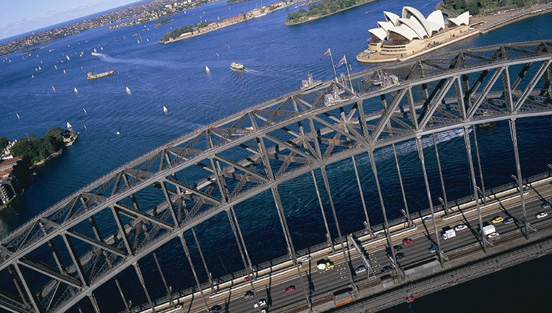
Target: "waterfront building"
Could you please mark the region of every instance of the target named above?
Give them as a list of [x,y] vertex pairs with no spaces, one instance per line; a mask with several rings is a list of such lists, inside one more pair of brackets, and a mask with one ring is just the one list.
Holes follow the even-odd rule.
[[0,163],[0,205],[9,203],[16,196],[22,191],[21,185],[18,179],[22,173],[24,169],[24,161],[22,156],[18,156],[5,160]]
[[367,48],[356,57],[359,62],[370,63],[388,62],[392,61],[405,60],[444,46],[478,33],[477,30],[470,29],[469,24],[469,12],[465,12],[455,18],[447,18],[446,23],[442,12],[437,10],[428,15],[426,19],[423,14],[413,7],[405,6],[402,10],[402,17],[394,13],[385,11],[383,13],[385,20],[377,23],[378,27],[367,31],[372,35]]

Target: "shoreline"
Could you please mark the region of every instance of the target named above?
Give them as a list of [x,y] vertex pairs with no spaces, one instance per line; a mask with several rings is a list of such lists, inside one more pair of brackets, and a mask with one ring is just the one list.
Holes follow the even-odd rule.
[[369,64],[376,64],[383,63],[400,62],[409,60],[437,50],[476,35],[481,35],[493,31],[511,24],[517,22],[533,17],[545,14],[552,13],[552,3],[547,3],[545,4],[539,4],[522,8],[523,9],[509,9],[503,12],[501,11],[492,15],[479,15],[473,16],[469,28],[473,28],[474,32],[469,33],[461,37],[448,41],[442,43],[429,49],[422,50],[407,56],[401,57],[382,59],[370,59],[370,53],[367,53],[368,49],[364,49],[356,56],[356,60],[360,63]]
[[377,0],[369,0],[367,1],[362,3],[356,4],[350,7],[341,9],[334,12],[326,15],[322,15],[308,18],[305,20],[297,22],[290,23],[289,21],[284,23],[285,26],[290,26],[299,25],[304,23],[311,22],[327,17],[340,13],[347,10],[352,9],[375,1]]

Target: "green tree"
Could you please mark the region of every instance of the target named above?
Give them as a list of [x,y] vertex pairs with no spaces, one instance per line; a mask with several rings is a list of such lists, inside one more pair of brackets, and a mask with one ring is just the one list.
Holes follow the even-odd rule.
[[8,138],[4,137],[0,137],[0,150],[2,150],[8,145],[10,140]]

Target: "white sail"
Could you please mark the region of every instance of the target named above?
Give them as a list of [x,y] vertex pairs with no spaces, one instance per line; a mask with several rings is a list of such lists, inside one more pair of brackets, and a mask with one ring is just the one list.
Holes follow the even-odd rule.
[[116,131],[115,133],[116,135],[120,135],[120,131]]
[[56,70],[58,69],[56,63],[54,66]]
[[34,74],[33,73],[31,77],[34,78]]
[[20,117],[18,113],[16,113],[16,116],[19,121],[20,119]]
[[53,92],[56,92],[56,90],[54,86],[55,85],[50,86],[52,87]]
[[67,54],[66,56],[66,59],[69,60],[70,60],[70,58]]
[[128,87],[124,87],[126,88],[126,93],[129,95],[131,95],[131,91]]
[[68,122],[66,122],[66,127],[67,129],[71,129],[72,127],[72,125]]
[[163,111],[166,115],[168,112],[168,108],[165,106],[163,106]]
[[93,52],[97,53],[97,49],[95,48],[94,47]]
[[207,66],[205,66],[205,71],[208,73],[210,73],[210,68]]
[[83,110],[83,111],[85,115],[87,115],[87,111],[84,107]]
[[78,94],[78,90],[75,86],[74,88],[74,93],[77,94]]
[[66,70],[64,68],[63,72],[65,76],[66,74]]

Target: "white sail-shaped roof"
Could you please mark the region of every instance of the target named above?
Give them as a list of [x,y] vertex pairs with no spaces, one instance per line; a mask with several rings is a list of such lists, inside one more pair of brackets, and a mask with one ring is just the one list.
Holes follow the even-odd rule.
[[429,22],[432,27],[432,31],[438,31],[442,29],[444,29],[445,25],[444,22],[444,18],[441,10],[437,10],[428,15],[428,16],[426,20]]
[[415,18],[422,25],[426,32],[426,33],[431,34],[432,32],[431,27],[423,15],[416,9],[412,7],[406,6],[404,8],[403,6],[402,17],[405,18],[410,18],[411,16]]
[[384,15],[387,21],[392,23],[393,25],[398,26],[398,21],[400,17],[396,14],[391,12],[385,11],[384,10]]
[[393,32],[398,34],[409,40],[415,39],[419,39],[420,38],[412,29],[405,25],[399,25],[401,26],[396,26],[390,29],[389,32]]
[[385,40],[387,36],[387,32],[385,29],[381,28],[374,28],[367,31],[372,35],[383,41],[384,40]]
[[417,34],[419,38],[424,38],[429,36],[432,34],[428,34],[420,24],[418,23],[416,19],[411,17],[412,18],[406,19],[408,18],[401,18],[399,19],[400,23],[405,25],[410,28]]
[[468,11],[467,11],[455,18],[450,18],[447,20],[453,23],[453,24],[457,26],[464,25],[469,25],[469,16],[470,16]]
[[393,23],[385,21],[386,22],[379,21],[381,22],[377,22],[377,23],[379,27],[385,29],[383,30],[388,31],[390,28],[396,26]]

